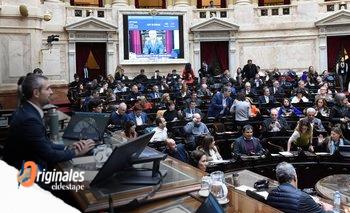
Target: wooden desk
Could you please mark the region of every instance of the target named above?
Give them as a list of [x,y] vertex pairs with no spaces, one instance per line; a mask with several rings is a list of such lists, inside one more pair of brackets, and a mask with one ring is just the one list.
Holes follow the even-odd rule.
[[336,175],[331,175],[324,178],[320,180],[316,183],[315,188],[319,194],[323,197],[328,199],[333,200],[333,195],[335,191],[339,191],[340,192],[342,196],[341,196],[343,207],[343,209],[348,209],[346,210],[350,211],[350,175],[348,174],[334,174]]
[[[205,173],[198,169],[170,157],[162,162],[163,166],[170,167],[179,172],[169,172],[165,178],[173,180],[172,182],[164,183],[162,185],[155,195],[146,200],[147,202],[156,201],[174,196],[179,196],[193,191],[197,191],[200,189],[201,179]],[[84,189],[77,192],[71,190],[71,193],[79,205],[78,208],[85,212],[98,211],[103,210],[108,208],[108,196],[104,196],[103,193],[97,193],[98,189],[90,188],[89,184],[91,180],[89,181],[83,181]],[[116,193],[112,193],[113,206],[116,207],[126,204],[136,198],[144,198],[153,188],[149,186],[142,186]],[[82,171],[84,170],[74,165],[70,162],[59,163],[59,168],[65,171],[69,171],[71,168],[74,171]],[[183,174],[191,178],[189,178],[179,181],[180,173]]]

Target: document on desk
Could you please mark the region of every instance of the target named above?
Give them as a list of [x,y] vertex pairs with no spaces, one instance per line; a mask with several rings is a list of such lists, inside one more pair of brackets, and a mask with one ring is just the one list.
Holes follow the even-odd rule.
[[293,157],[294,155],[290,152],[280,152],[278,153],[286,157]]
[[248,190],[252,191],[256,191],[255,188],[250,187],[245,185],[240,185],[242,186],[236,187],[234,188],[240,191],[246,192]]
[[258,192],[255,192],[265,198],[266,201],[267,198],[269,193],[266,191],[262,191]]
[[229,160],[213,160],[208,162],[211,164],[215,164],[228,163],[231,161]]
[[314,154],[322,156],[330,155],[330,153],[324,152],[317,152]]
[[95,160],[93,156],[84,156],[86,157],[81,157],[73,158],[71,161],[71,162],[73,165],[77,165],[91,163],[95,162]]

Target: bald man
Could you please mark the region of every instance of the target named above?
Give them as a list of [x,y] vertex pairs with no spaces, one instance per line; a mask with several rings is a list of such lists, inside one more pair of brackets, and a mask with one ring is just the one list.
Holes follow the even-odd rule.
[[122,129],[127,119],[126,110],[127,112],[127,105],[123,102],[121,103],[120,103],[117,109],[111,114],[110,123],[113,130],[118,130]]

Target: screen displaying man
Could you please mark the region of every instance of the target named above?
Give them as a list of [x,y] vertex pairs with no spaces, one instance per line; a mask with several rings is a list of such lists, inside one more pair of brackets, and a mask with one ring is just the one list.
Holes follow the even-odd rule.
[[148,35],[150,37],[146,38],[146,40],[143,49],[143,54],[164,54],[164,45],[161,38],[157,37],[157,31],[155,30],[149,30]]

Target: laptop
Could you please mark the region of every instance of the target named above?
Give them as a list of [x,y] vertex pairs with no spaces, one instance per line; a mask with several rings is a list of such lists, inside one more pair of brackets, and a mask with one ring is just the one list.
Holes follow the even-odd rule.
[[67,127],[65,128],[64,133],[62,137],[65,142],[65,138],[66,139],[75,141],[83,139],[91,139],[95,141],[101,141],[103,138],[105,130],[109,122],[110,118],[110,113],[103,113],[81,112],[75,112],[71,118],[69,122]]
[[[99,171],[92,181],[91,180],[90,186],[95,186],[105,181],[109,178],[113,176],[116,172],[119,172],[126,168],[130,167],[132,164],[132,160],[139,158],[139,157],[146,147],[150,140],[154,134],[154,131],[143,135],[132,140],[128,142],[113,150],[112,154],[110,156]],[[140,157],[145,157],[149,154],[147,153]]]

